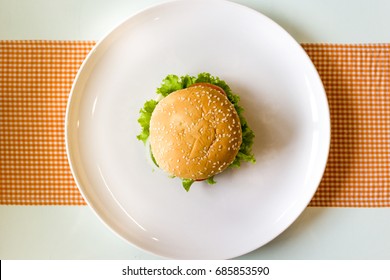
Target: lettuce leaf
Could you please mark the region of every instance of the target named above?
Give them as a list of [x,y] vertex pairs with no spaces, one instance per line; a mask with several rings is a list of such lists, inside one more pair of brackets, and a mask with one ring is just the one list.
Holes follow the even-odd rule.
[[[225,92],[230,102],[232,103],[238,114],[240,119],[242,131],[242,143],[239,151],[236,157],[229,167],[240,167],[242,162],[246,162],[255,163],[256,161],[252,149],[255,135],[253,131],[249,126],[243,114],[244,110],[239,104],[240,98],[238,95],[234,94],[226,82],[205,72],[199,74],[197,77],[188,75],[180,76],[171,74],[164,78],[159,88],[157,88],[156,93],[164,97],[175,91],[186,88],[196,83],[209,83],[221,87]],[[145,143],[149,135],[149,126],[152,113],[158,102],[154,100],[148,100],[140,112],[140,117],[137,121],[141,124],[142,132],[136,137]],[[183,187],[188,191],[194,181],[189,179],[183,179]],[[213,177],[207,179],[208,184],[215,184]]]
[[209,185],[217,184],[216,183],[215,179],[214,181],[214,176],[207,178],[206,181]]
[[182,185],[184,189],[188,192],[189,191],[191,186],[194,182],[194,180],[190,179],[182,179]]
[[150,120],[153,112],[155,108],[158,103],[158,101],[154,100],[149,100],[147,101],[146,101],[143,107],[140,111],[140,115],[138,119],[138,123],[140,124],[142,130],[140,134],[138,136],[137,134],[137,139],[143,141],[144,143],[145,144],[150,134],[149,130],[150,126]]

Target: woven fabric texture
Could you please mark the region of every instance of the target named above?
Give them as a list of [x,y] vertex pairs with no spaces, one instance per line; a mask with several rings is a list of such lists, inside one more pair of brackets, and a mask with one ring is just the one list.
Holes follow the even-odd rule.
[[[82,62],[96,43],[92,41],[0,41],[0,187],[0,205],[86,205],[74,182],[66,156],[64,133],[64,120],[68,96],[75,76]],[[335,44],[302,44],[320,74],[327,94],[331,115],[332,136],[330,152],[327,167],[319,187],[309,206],[330,207],[390,207],[390,44],[339,45]]]

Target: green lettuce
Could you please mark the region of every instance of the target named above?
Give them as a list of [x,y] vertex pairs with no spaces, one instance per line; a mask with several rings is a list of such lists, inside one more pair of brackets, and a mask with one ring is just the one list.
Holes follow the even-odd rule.
[[190,179],[182,179],[182,185],[184,189],[188,192],[189,191],[191,186],[194,182],[194,180]]
[[138,136],[137,134],[137,139],[143,141],[144,143],[145,144],[150,134],[149,127],[150,129],[150,122],[152,114],[155,108],[158,103],[158,101],[154,100],[149,100],[147,101],[146,101],[143,107],[140,111],[140,115],[138,119],[138,123],[140,124],[142,130],[140,134]]
[[[157,88],[156,93],[164,97],[175,91],[186,88],[196,83],[209,83],[218,86],[224,90],[229,100],[233,105],[239,116],[242,130],[242,143],[236,157],[229,167],[240,167],[242,162],[246,162],[255,163],[256,161],[252,149],[255,135],[253,131],[249,126],[243,114],[244,110],[239,104],[240,99],[238,95],[234,94],[226,82],[208,73],[200,73],[197,77],[188,75],[179,77],[179,76],[171,74],[164,78],[159,88]],[[150,119],[154,109],[159,102],[155,100],[150,100],[145,103],[143,108],[140,111],[140,116],[138,121],[142,129],[141,133],[136,137],[145,143],[149,136],[149,131]],[[194,181],[189,179],[182,179],[184,188],[188,191]],[[206,180],[210,184],[215,184],[216,182],[212,176]]]

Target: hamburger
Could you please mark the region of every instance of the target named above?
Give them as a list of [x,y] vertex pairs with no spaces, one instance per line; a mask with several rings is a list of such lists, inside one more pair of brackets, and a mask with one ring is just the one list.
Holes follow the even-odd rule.
[[160,98],[147,101],[141,110],[139,121],[143,131],[136,137],[150,146],[150,155],[156,165],[171,176],[182,178],[183,187],[188,191],[194,181],[206,181],[210,184],[215,184],[214,176],[222,172],[229,167],[239,167],[242,161],[256,162],[251,150],[254,136],[242,114],[243,110],[238,104],[239,97],[232,92],[225,82],[206,73],[201,73],[197,77],[169,75],[164,79],[161,87],[156,90]]

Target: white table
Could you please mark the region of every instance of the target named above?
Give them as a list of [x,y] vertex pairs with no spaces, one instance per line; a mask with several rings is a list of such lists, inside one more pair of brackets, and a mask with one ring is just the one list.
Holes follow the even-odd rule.
[[[87,206],[0,206],[0,259],[160,259],[130,245],[106,228]],[[390,259],[390,208],[311,208],[306,209],[294,224],[269,244],[242,257],[242,259]],[[382,0],[367,1],[359,0],[355,1],[285,0],[262,1],[256,0],[239,0],[235,1],[260,11],[281,25],[300,43],[307,42],[349,43],[390,42],[390,18],[387,14],[390,10],[390,1]],[[97,40],[130,15],[150,5],[161,2],[157,0],[130,1],[110,0],[72,0],[64,1],[38,0],[34,1],[24,0],[9,1],[0,0],[0,40],[19,39]]]

